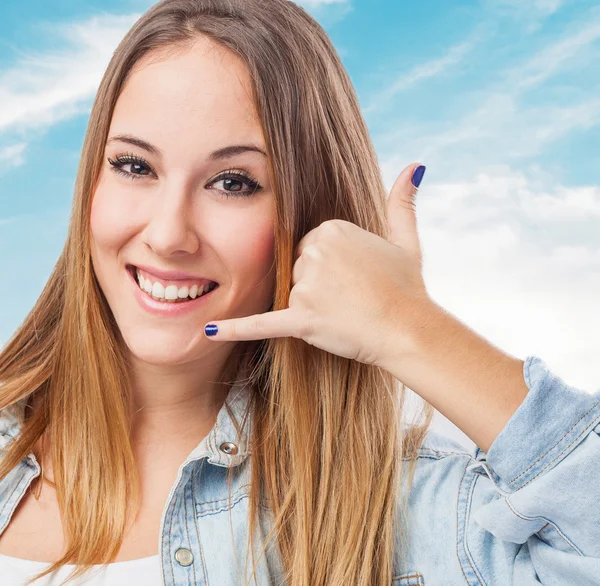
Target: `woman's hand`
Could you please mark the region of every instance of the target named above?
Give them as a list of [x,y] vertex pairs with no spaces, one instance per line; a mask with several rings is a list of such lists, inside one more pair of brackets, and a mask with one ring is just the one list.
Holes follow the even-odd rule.
[[215,322],[220,332],[212,339],[224,341],[294,336],[328,352],[383,368],[432,405],[467,435],[477,445],[486,452],[529,392],[523,374],[523,361],[509,355],[480,336],[433,301],[427,293],[422,275],[422,257],[417,230],[415,207],[416,189],[410,181],[417,164],[413,164],[404,169],[395,182],[388,201],[389,241],[346,221],[327,220],[300,240],[293,269],[293,286],[288,309]]
[[[422,255],[417,230],[415,203],[417,189],[410,180],[420,164],[414,163],[404,169],[393,185],[388,201],[389,241],[346,221],[337,219],[326,221],[302,237],[296,250],[288,309],[210,323],[218,327],[218,334],[209,337],[216,341],[251,340],[292,336],[328,352],[364,363],[376,365],[383,364],[390,355],[396,356],[404,345],[399,332],[406,331],[405,348],[409,348],[411,333],[426,308],[435,305],[428,296],[422,275]],[[418,185],[424,171],[423,166],[416,175]]]

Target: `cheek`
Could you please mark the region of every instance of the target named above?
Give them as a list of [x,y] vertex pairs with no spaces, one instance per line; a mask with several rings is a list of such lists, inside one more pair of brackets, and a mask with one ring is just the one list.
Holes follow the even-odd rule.
[[242,275],[245,282],[264,285],[265,278],[272,267],[274,260],[274,239],[273,216],[264,209],[262,213],[238,218],[233,223],[229,222],[228,234],[226,241],[227,255],[231,267],[238,275]]
[[263,222],[257,225],[249,232],[247,240],[247,247],[245,252],[246,258],[248,264],[263,267],[269,267],[273,261],[274,253],[274,232],[272,222]]
[[92,238],[93,246],[100,251],[119,248],[126,239],[128,231],[128,227],[131,223],[131,216],[127,209],[122,205],[123,199],[118,197],[118,191],[105,188],[100,184],[94,195],[90,212],[90,229]]
[[263,267],[269,268],[273,261],[274,255],[274,236],[272,226],[265,226],[263,230],[252,233],[248,243],[248,247],[247,251],[249,264],[257,265]]

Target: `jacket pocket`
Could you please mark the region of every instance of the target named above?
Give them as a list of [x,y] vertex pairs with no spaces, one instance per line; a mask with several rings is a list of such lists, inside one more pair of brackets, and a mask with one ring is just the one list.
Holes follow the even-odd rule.
[[412,572],[412,573],[404,575],[392,577],[392,586],[425,586],[425,583],[423,577],[420,573],[416,572]]

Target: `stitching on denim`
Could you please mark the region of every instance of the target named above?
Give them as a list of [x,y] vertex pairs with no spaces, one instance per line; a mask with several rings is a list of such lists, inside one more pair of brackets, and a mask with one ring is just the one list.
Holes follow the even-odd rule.
[[[471,479],[470,484],[467,494],[467,507],[465,513],[465,529],[463,539],[465,552],[470,562],[472,569],[479,579],[480,583],[487,584],[484,578],[478,568],[474,558],[469,549],[468,542],[468,522],[471,517],[471,511],[472,499],[478,478],[471,470],[472,481]],[[469,470],[467,466],[467,471]]]
[[206,571],[206,564],[205,557],[203,551],[203,547],[202,543],[199,542],[199,551],[202,564],[203,568],[203,574],[206,586],[207,585],[208,586],[209,582],[208,579],[208,575]]
[[171,543],[172,529],[175,509],[175,505],[178,497],[176,496],[179,485],[181,482],[181,478],[174,493],[174,497],[171,502],[169,524],[169,529],[167,533],[168,537],[168,557],[170,562],[171,572],[173,578],[173,582],[175,583],[174,568],[171,552],[172,553]]
[[[199,531],[198,522],[198,518],[196,514],[194,517],[194,525],[196,530],[198,541],[199,550],[202,564],[202,568],[204,577],[206,583],[208,583],[208,578],[206,572],[206,568],[205,559],[203,555],[203,551],[202,544]],[[194,471],[194,478],[196,475],[196,471]],[[192,483],[194,483],[194,479],[192,479]],[[195,490],[192,492],[196,492]]]
[[[208,575],[207,573],[206,562],[203,550],[203,545],[201,541],[199,539],[199,552],[202,564],[203,570],[203,574],[206,586],[210,585],[209,584]],[[195,516],[195,522],[197,525],[197,516]]]
[[[186,486],[184,488],[184,493],[183,497],[184,503],[185,527],[186,532],[187,540],[191,547],[191,542],[189,534],[188,522],[187,497],[188,497],[187,493],[190,492],[190,499],[191,497],[191,492],[188,485],[191,483],[186,483]],[[196,563],[192,563],[192,569],[194,577],[194,583],[197,583],[195,567]]]
[[[551,461],[539,471],[528,481],[519,488],[525,487],[541,474],[548,468],[550,467],[568,451],[570,447],[578,441],[582,436],[586,434],[598,424],[598,421],[593,420],[592,423],[583,429],[580,434],[575,437],[572,442],[568,445]],[[600,406],[600,403],[597,403],[589,410],[549,449],[524,471],[516,477],[509,481],[509,484],[511,484],[536,464],[540,460],[545,456],[569,434],[573,428],[593,410]]]
[[196,511],[196,517],[202,517],[215,515],[227,511],[231,511],[239,502],[245,498],[250,498],[248,493],[242,495],[234,501],[232,503],[230,507],[224,509],[222,508],[218,508],[205,512],[199,513],[201,512]]
[[160,561],[162,572],[163,582],[163,586],[166,586],[167,582],[165,570],[164,557],[165,544],[164,543],[164,530],[163,533],[160,537],[160,543],[161,543],[160,547],[161,549],[159,553],[161,554],[160,557]]
[[[460,505],[460,500],[462,488],[464,480],[468,468],[468,464],[464,469],[462,478],[459,483],[457,494],[457,501],[456,508],[457,506],[456,523],[457,530],[456,539],[456,550],[457,558],[459,562],[460,568],[466,583],[470,584],[469,580],[466,575],[463,565],[459,545],[460,547],[460,542],[458,536],[460,529],[460,521],[459,517]],[[465,518],[465,525],[463,533],[463,545],[466,545],[466,516]]]
[[539,536],[539,534],[543,529],[549,525],[553,527],[569,546],[573,548],[579,555],[583,556],[583,554],[563,533],[558,527],[555,523],[543,516],[530,517],[523,515],[516,510],[510,501],[508,497],[504,497],[505,502],[509,508],[516,516],[525,521],[534,521],[540,519],[546,521],[546,523],[542,528],[538,530],[535,534]]
[[217,451],[216,444],[216,435],[217,425],[218,421],[217,421],[214,428],[209,435],[207,439],[207,442],[208,450],[214,458],[215,454],[219,455]]
[[[243,393],[242,394],[243,387],[239,387],[241,388],[236,389],[235,396],[234,394],[229,402],[228,400],[228,404],[231,410],[235,415],[236,411],[235,407],[241,402]],[[229,415],[226,410],[225,412],[229,417]]]
[[[229,497],[225,498],[222,498],[210,501],[203,501],[197,504],[200,505],[213,504],[215,503],[224,502],[226,503],[230,501]],[[250,487],[250,483],[246,483],[238,488],[234,494],[232,496],[234,499],[245,487]]]
[[[219,422],[218,417],[211,434],[209,434],[207,442],[212,455],[219,461],[219,465],[229,468],[237,465],[246,459],[251,453],[250,449],[243,451],[237,455],[237,458],[241,458],[240,462],[236,462],[236,456],[229,455],[225,459],[217,444],[217,435],[225,428]],[[235,395],[228,397],[226,401],[231,410],[235,415],[235,407],[239,404],[243,404],[244,397],[243,389],[237,389]],[[229,414],[225,409],[223,417],[223,423],[231,423],[231,419]],[[244,445],[248,444],[247,440],[244,438]],[[223,457],[225,462],[221,464]]]
[[432,448],[421,448],[421,449],[431,453],[431,454],[438,455],[442,457],[450,455],[467,455],[471,452],[465,451],[467,450],[463,451],[441,450],[437,450]]
[[[166,586],[167,582],[167,579],[165,569],[164,559],[165,543],[165,533],[163,530],[163,535],[161,535],[161,565],[163,576],[163,582]],[[168,516],[168,512],[167,510],[167,514]]]
[[168,537],[167,541],[167,545],[168,557],[170,565],[172,578],[175,584],[174,568],[172,560],[171,536],[172,530],[172,520],[174,515],[174,511],[176,498],[174,492],[174,498],[171,502],[169,511],[168,511],[169,527],[166,533]]
[[554,529],[563,540],[570,546],[581,556],[585,555],[566,535],[562,532],[558,526],[551,522],[549,522],[541,529],[537,533],[538,537],[543,538],[540,534],[545,528],[549,526]]
[[207,439],[208,447],[210,452],[211,450],[213,457],[216,453],[216,455],[220,457],[220,454],[218,450],[216,440],[218,431],[220,430],[219,417],[216,418],[215,424],[212,430]]
[[415,586],[424,586],[423,576],[418,573],[415,574],[395,576],[392,577],[392,581],[399,584],[399,580],[403,580],[401,581],[417,579],[417,582],[412,584]]
[[418,453],[416,458],[405,457],[401,460],[406,461],[416,459],[427,459],[440,460],[452,456],[467,456],[472,458],[469,452],[437,452],[433,454]]
[[[540,460],[544,457],[562,441],[579,423],[583,419],[591,412],[600,405],[600,401],[590,408],[572,427],[543,454],[525,470],[508,482],[511,484],[528,471]],[[531,363],[527,364],[525,375],[529,388],[533,387],[530,374],[530,369]],[[547,373],[540,382],[541,386],[551,374]],[[573,444],[571,443],[561,454],[569,448]],[[541,470],[536,476],[540,474]]]

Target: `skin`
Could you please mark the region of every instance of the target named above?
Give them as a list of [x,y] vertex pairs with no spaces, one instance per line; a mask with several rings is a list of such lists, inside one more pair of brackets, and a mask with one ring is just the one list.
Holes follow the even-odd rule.
[[[216,344],[207,339],[202,328],[209,320],[265,312],[271,305],[274,292],[274,201],[269,179],[267,157],[257,152],[247,152],[214,162],[207,159],[212,150],[231,145],[254,144],[266,152],[263,132],[251,94],[250,78],[245,65],[236,55],[201,36],[191,49],[183,49],[175,55],[155,54],[139,62],[118,100],[111,123],[101,175],[93,199],[91,215],[92,259],[94,270],[130,352],[134,396],[137,408],[134,424],[134,442],[143,461],[145,451],[156,457],[156,450],[169,438],[169,458],[179,449],[179,464],[212,427],[230,388],[215,382],[236,342]],[[210,300],[191,314],[180,317],[155,316],[142,309],[132,294],[125,267],[129,263],[185,272],[212,279],[220,284]],[[263,188],[248,197],[227,197],[225,193],[253,192],[253,186],[237,178],[233,183],[215,177],[230,169],[246,171]],[[120,168],[139,177],[133,179],[115,173],[108,161],[126,153],[145,158],[152,170],[127,162]],[[155,156],[136,146],[109,139],[117,134],[129,134],[142,138],[162,151],[162,157]]]

